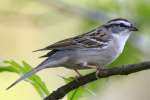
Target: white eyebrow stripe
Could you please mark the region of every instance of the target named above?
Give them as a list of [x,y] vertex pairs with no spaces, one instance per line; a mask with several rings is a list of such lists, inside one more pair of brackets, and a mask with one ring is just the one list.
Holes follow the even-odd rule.
[[126,25],[127,26],[131,26],[131,23],[130,23],[126,21],[113,21],[107,24],[118,24],[122,23]]

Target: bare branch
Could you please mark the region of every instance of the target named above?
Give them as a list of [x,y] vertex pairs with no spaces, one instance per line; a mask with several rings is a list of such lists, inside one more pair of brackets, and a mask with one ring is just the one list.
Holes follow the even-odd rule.
[[[59,88],[55,91],[54,91],[48,96],[43,100],[58,100],[62,98],[68,93],[73,90],[77,88],[93,81],[96,81],[97,79],[95,73],[96,72],[92,73],[91,73],[85,76],[78,78],[78,81],[74,80],[71,82]],[[133,64],[125,65],[120,66],[109,69],[102,70],[100,74],[99,75],[99,79],[105,78],[116,75],[127,75],[129,74],[138,72],[144,70],[150,69],[150,61],[146,62],[142,62],[137,64]]]

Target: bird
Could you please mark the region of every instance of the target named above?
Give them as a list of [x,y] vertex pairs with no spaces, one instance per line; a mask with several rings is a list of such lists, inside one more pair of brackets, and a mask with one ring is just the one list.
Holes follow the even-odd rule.
[[44,48],[35,51],[44,51],[48,50],[49,52],[45,55],[41,57],[46,57],[46,59],[36,67],[32,69],[32,70],[25,74],[13,83],[7,88],[7,90],[11,88],[15,85],[21,81],[38,72],[43,69],[50,68],[64,67],[67,68],[74,70],[79,74],[78,70],[83,69],[96,69],[96,73],[100,73],[101,68],[102,68],[111,63],[122,53],[126,43],[128,39],[133,31],[138,31],[137,27],[130,21],[124,18],[115,18],[96,28],[88,32],[83,33],[83,34],[66,39],[57,42]]

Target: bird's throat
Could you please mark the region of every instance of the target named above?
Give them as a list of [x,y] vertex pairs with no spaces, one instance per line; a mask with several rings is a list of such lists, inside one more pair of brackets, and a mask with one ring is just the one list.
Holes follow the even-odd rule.
[[115,41],[114,42],[115,44],[113,45],[116,45],[117,50],[119,53],[123,53],[122,52],[126,43],[128,39],[130,34],[113,34],[114,39]]

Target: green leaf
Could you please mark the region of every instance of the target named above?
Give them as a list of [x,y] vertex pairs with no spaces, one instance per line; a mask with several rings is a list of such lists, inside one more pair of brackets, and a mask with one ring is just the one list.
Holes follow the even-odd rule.
[[15,70],[10,66],[0,66],[0,72],[16,72],[16,70]]
[[[36,75],[32,75],[31,77],[29,77],[30,80],[29,80],[29,83],[31,81],[31,83],[34,87],[38,91],[42,93],[43,92],[43,97],[47,96],[49,94],[49,92],[44,82],[43,83],[39,76]],[[23,63],[25,69],[26,68],[26,70],[28,70],[28,71],[32,69],[32,67],[29,64],[24,61],[22,62]],[[42,90],[42,91],[39,91],[39,90]],[[36,87],[35,85],[37,85]],[[39,86],[37,87],[37,86]],[[40,88],[40,89],[39,88]]]
[[[83,86],[81,87],[80,87],[68,93],[67,98],[67,100],[79,100],[79,97],[80,99],[85,91],[85,87]],[[61,76],[61,78],[63,78],[66,84],[70,82],[76,78],[72,77],[66,78]]]
[[[31,70],[32,70],[32,68],[27,62],[23,61],[22,64],[23,65],[21,65],[16,62],[12,60],[8,61],[9,60],[5,61],[4,60],[4,64],[7,64],[7,66],[0,66],[0,72],[7,72],[5,71],[9,72],[13,72],[18,74],[22,76],[23,75],[25,74]],[[32,84],[37,92],[38,92],[41,97],[44,98],[49,94],[49,92],[45,84],[40,78],[38,75],[34,75],[30,76],[27,80],[24,80]]]
[[81,98],[83,94],[85,91],[84,92],[84,87],[80,87],[68,93],[67,98],[67,100],[79,100],[79,98]]

